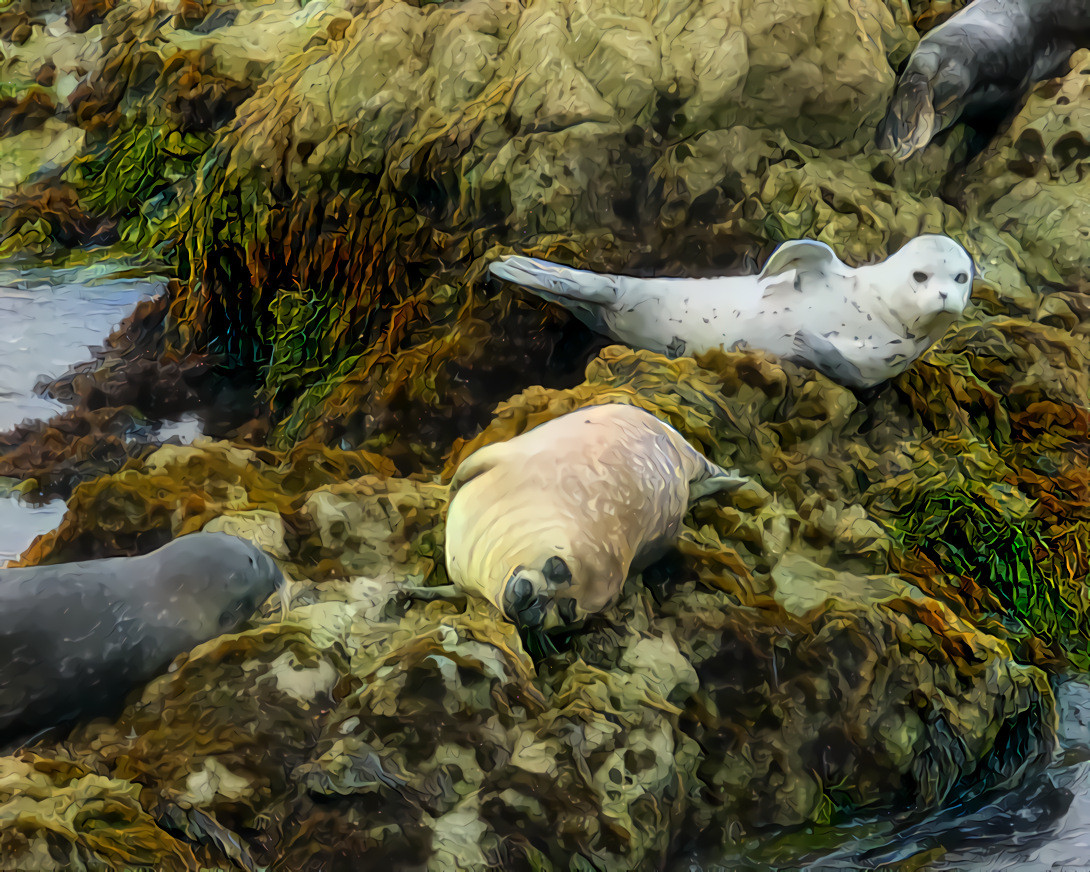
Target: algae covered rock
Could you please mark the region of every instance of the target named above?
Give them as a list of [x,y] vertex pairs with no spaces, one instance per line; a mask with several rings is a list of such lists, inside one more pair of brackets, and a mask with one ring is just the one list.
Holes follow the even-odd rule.
[[1024,250],[1028,276],[1032,282],[1082,288],[1087,264],[1087,193],[1086,170],[1090,149],[1085,133],[1090,101],[1086,79],[1090,64],[1090,52],[1082,49],[1071,58],[1071,71],[1065,76],[1037,85],[1014,120],[968,168],[963,195],[969,214],[983,225],[990,216],[1004,216],[999,228],[1010,232]]
[[[580,632],[533,658],[515,628],[487,602],[446,593],[441,569],[446,488],[435,482],[394,478],[361,453],[299,448],[289,456],[215,443],[163,448],[141,465],[76,490],[72,511],[57,535],[38,544],[38,561],[93,540],[73,534],[95,516],[112,532],[113,547],[194,527],[233,529],[279,548],[294,591],[288,604],[266,603],[251,629],[201,645],[146,689],[112,724],[101,721],[78,728],[63,745],[35,753],[109,774],[114,792],[139,783],[141,807],[203,858],[292,867],[359,855],[402,866],[569,868],[573,861],[620,869],[657,867],[681,838],[716,842],[740,828],[829,822],[852,810],[914,806],[921,809],[1016,779],[1054,748],[1052,696],[1042,671],[1015,661],[1008,643],[973,626],[967,607],[948,591],[930,595],[884,567],[897,544],[858,486],[849,499],[824,494],[858,456],[878,467],[891,461],[859,441],[860,416],[849,391],[745,353],[675,360],[613,346],[591,364],[584,384],[567,391],[532,389],[506,403],[479,441],[495,440],[586,404],[633,401],[669,421],[713,458],[776,484],[774,494],[706,497],[691,512],[675,559],[628,581],[620,601]],[[802,446],[832,430],[826,464]],[[823,468],[817,493],[800,483]],[[95,513],[77,511],[94,494]],[[179,505],[178,486],[192,495]]]
[[[941,2],[635,3],[186,2],[74,5],[71,25],[98,42],[84,80],[57,63],[70,127],[85,137],[57,185],[20,190],[7,250],[114,231],[130,244],[173,251],[182,280],[172,287],[155,360],[216,360],[235,377],[258,372],[272,425],[267,445],[223,440],[111,454],[109,468],[92,469],[78,416],[48,451],[28,436],[37,478],[67,462],[78,480],[64,522],[23,556],[34,563],[144,551],[193,529],[219,529],[255,540],[277,557],[292,581],[286,602],[270,597],[247,628],[185,654],[119,714],[1,762],[0,839],[13,864],[288,867],[367,863],[402,868],[657,869],[692,842],[720,844],[769,826],[820,825],[907,807],[919,812],[1013,782],[1054,750],[1054,703],[1043,670],[1089,663],[1087,338],[1078,121],[1088,99],[1076,73],[1038,87],[1009,127],[959,174],[974,145],[960,126],[902,165],[871,144],[901,62],[922,31],[962,4]],[[570,638],[524,639],[491,605],[450,591],[442,566],[448,477],[471,452],[585,405],[631,403],[664,419],[712,461],[758,480],[766,493],[702,498],[687,516],[676,553],[628,582],[618,603]],[[519,252],[603,271],[696,276],[749,272],[783,239],[821,238],[852,266],[883,258],[920,233],[947,233],[970,249],[981,271],[967,316],[903,375],[865,396],[759,351],[672,359],[605,344],[557,309],[483,281],[489,261]],[[71,391],[117,396],[132,370],[107,362]],[[1042,195],[1061,232],[1056,236],[1036,211]],[[67,796],[90,804],[95,816],[73,815]],[[32,215],[45,202],[66,220]]]

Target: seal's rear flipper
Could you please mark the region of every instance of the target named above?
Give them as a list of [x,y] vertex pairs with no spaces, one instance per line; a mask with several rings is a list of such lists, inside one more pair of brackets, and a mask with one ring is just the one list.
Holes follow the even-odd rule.
[[490,264],[489,271],[493,276],[525,287],[544,299],[564,306],[592,330],[609,333],[603,315],[613,308],[620,295],[619,281],[633,281],[627,278],[583,271],[538,259],[520,256],[513,256]]
[[561,265],[540,259],[521,256],[510,256],[490,264],[489,271],[493,276],[528,288],[571,300],[608,306],[616,302],[618,295],[618,276],[602,275]]
[[733,502],[742,507],[752,507],[767,504],[771,499],[769,492],[756,480],[738,472],[725,470],[710,461],[706,461],[707,465],[704,473],[691,480],[689,484],[689,498],[690,504],[704,497],[721,492],[729,492],[733,494]]
[[879,127],[877,138],[878,147],[893,154],[895,158],[902,161],[925,147],[936,133],[936,114],[934,104],[934,91],[930,79],[922,73],[913,71],[901,76],[885,117]]

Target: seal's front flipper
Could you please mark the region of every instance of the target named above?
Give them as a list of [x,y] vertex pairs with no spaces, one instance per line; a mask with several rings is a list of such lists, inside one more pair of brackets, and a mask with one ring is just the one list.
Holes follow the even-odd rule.
[[885,117],[879,127],[877,138],[878,148],[891,153],[898,160],[902,161],[925,147],[937,132],[937,119],[934,104],[934,91],[931,80],[921,72],[913,71],[906,73],[898,83]]
[[462,461],[455,471],[449,485],[451,497],[458,488],[459,488],[474,478],[485,473],[498,463],[503,452],[507,450],[504,442],[488,444],[474,452]]
[[801,273],[814,274],[818,276],[825,276],[829,274],[842,274],[846,268],[829,245],[816,240],[801,239],[787,241],[778,246],[768,259],[757,277],[764,281],[782,275],[791,270]]
[[747,477],[733,471],[718,470],[714,473],[703,478],[691,481],[689,486],[690,500],[694,501],[714,493],[735,490],[752,481]]
[[828,339],[810,331],[797,331],[792,340],[794,351],[784,356],[795,362],[814,368],[827,375],[839,383],[851,387],[866,388],[879,383],[885,379],[865,376],[856,364],[850,360]]

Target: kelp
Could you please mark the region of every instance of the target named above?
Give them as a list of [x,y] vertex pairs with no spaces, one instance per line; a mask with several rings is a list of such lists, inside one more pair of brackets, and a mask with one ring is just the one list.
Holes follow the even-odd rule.
[[134,248],[153,248],[177,241],[172,221],[178,197],[183,195],[184,184],[194,174],[194,165],[206,151],[211,141],[207,133],[183,133],[177,130],[123,122],[99,150],[86,154],[73,162],[68,171],[82,207],[90,213],[121,222],[119,233],[122,240]]
[[[711,240],[672,233],[689,202],[702,199],[700,215],[714,214],[714,200],[688,180],[714,172],[723,150],[705,130],[721,128],[751,138],[742,121],[770,131],[782,123],[801,144],[769,131],[799,163],[815,153],[805,142],[828,146],[841,139],[841,156],[857,152],[861,128],[831,120],[837,109],[856,100],[854,79],[835,87],[819,75],[802,84],[772,33],[782,34],[774,20],[762,22],[747,53],[713,35],[737,25],[737,10],[684,11],[657,36],[653,9],[633,9],[616,19],[613,39],[592,52],[599,14],[576,18],[588,36],[568,44],[555,28],[570,10],[553,3],[522,12],[497,3],[463,10],[436,5],[377,4],[343,34],[292,59],[240,109],[237,123],[211,150],[190,209],[185,259],[192,294],[175,309],[178,340],[266,366],[268,393],[287,418],[277,437],[288,442],[338,417],[332,409],[371,398],[372,415],[410,401],[419,415],[451,400],[465,381],[497,384],[483,402],[493,402],[519,386],[495,361],[497,345],[507,345],[518,369],[567,341],[554,314],[527,331],[509,302],[482,299],[467,288],[503,240],[544,256],[566,250],[586,260],[605,255],[608,266],[636,257],[660,270],[687,261],[686,253]],[[719,219],[712,235],[720,264],[735,268],[768,237],[757,180],[743,179],[746,200]],[[862,78],[886,75],[863,58],[878,43],[891,48],[907,38],[885,13],[857,20],[844,7],[815,25],[844,52],[860,55]],[[612,52],[625,41],[643,46],[648,82],[638,88],[610,75]],[[709,78],[685,66],[682,44],[693,42],[738,68],[738,75]],[[811,106],[803,128],[796,128],[796,109],[766,102],[764,88],[789,90]],[[704,143],[702,152],[686,151],[680,168],[658,157],[689,138]],[[913,221],[905,208],[905,239],[925,226]],[[362,110],[366,121],[335,135]],[[435,44],[410,35],[445,33]],[[456,54],[440,45],[479,46]],[[667,51],[658,44],[668,37],[679,45]],[[846,34],[866,33],[856,44]]]
[[[39,26],[8,60],[6,78],[17,91],[0,95],[0,128],[49,121],[48,134],[27,140],[26,148],[38,152],[11,169],[12,183],[23,183],[31,169],[54,162],[78,193],[81,212],[92,220],[121,221],[122,227],[121,249],[170,262],[182,231],[175,219],[198,171],[199,160],[211,143],[211,134],[231,121],[238,107],[282,54],[306,43],[332,16],[318,4],[237,2],[229,5],[183,2],[164,4],[151,3],[75,2],[68,11],[68,32],[44,28],[43,11],[28,4],[27,22]],[[104,244],[93,237],[69,239],[39,233],[31,219],[4,228],[3,252],[31,252],[40,257],[58,256],[72,246]],[[39,86],[43,59],[50,59],[50,85]],[[22,153],[21,141],[8,136],[6,148]],[[7,172],[0,174],[0,189],[7,186]]]
[[[212,858],[238,843],[252,863],[330,862],[339,854],[330,839],[347,832],[351,850],[399,864],[451,862],[472,866],[567,868],[575,861],[616,869],[659,865],[680,832],[715,842],[739,827],[836,821],[857,810],[911,805],[922,809],[1016,779],[1054,748],[1052,700],[1043,672],[1015,662],[1005,643],[883,567],[894,542],[861,505],[823,495],[804,483],[823,466],[803,445],[834,429],[828,483],[849,469],[849,454],[835,451],[863,422],[850,393],[750,353],[676,360],[612,346],[589,367],[585,383],[571,390],[530,389],[504,406],[479,441],[499,439],[582,405],[628,399],[660,415],[715,458],[776,484],[774,497],[702,499],[690,517],[675,562],[628,581],[618,605],[535,659],[514,627],[483,600],[445,595],[442,559],[445,486],[389,476],[393,468],[376,456],[301,445],[290,455],[217,443],[162,448],[141,464],[76,489],[61,530],[36,544],[31,562],[132,551],[195,529],[228,529],[255,539],[281,559],[294,583],[283,622],[275,600],[265,604],[253,628],[199,647],[116,720],[80,727],[62,746],[73,759],[143,785],[142,802],[188,820],[187,841]],[[795,470],[782,465],[783,447],[811,460]],[[242,706],[226,701],[241,686],[255,688]],[[734,434],[754,426],[750,441]]]

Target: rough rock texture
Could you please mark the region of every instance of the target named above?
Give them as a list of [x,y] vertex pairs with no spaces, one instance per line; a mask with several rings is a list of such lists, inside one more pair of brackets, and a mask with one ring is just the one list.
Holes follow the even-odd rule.
[[[189,838],[209,859],[233,851],[221,828],[240,837],[253,862],[293,869],[360,855],[409,868],[566,868],[576,856],[609,869],[654,867],[684,838],[756,825],[828,822],[847,809],[934,805],[1009,780],[1050,753],[1053,702],[1043,672],[1015,662],[1006,643],[975,628],[964,608],[944,603],[881,567],[892,543],[863,509],[813,495],[798,506],[784,496],[753,506],[701,501],[672,568],[629,581],[620,604],[545,658],[532,659],[513,627],[481,600],[416,601],[413,590],[440,580],[445,486],[391,477],[379,457],[326,450],[284,457],[216,442],[183,448],[165,447],[136,468],[77,488],[66,522],[27,556],[34,563],[85,552],[139,549],[203,526],[248,535],[282,559],[298,584],[285,620],[272,600],[252,631],[214,641],[193,652],[177,672],[152,684],[116,721],[79,728],[54,754],[143,789],[141,800],[169,830],[185,819]],[[531,390],[505,407],[482,439],[508,435],[579,405],[630,399],[674,421],[712,455],[728,459],[732,419],[754,395],[737,377],[783,374],[760,359],[718,356],[699,365],[613,347],[592,365],[585,384],[570,392]],[[744,471],[763,469],[757,453],[731,458]],[[68,838],[85,863],[92,857],[78,832]],[[165,863],[176,845],[165,840],[156,857]],[[790,402],[802,379],[780,384]],[[683,398],[667,390],[677,380],[689,387]]]
[[[961,4],[856,0],[610,2],[474,0],[458,3],[173,1],[75,4],[54,38],[93,46],[91,72],[28,70],[64,118],[15,113],[26,137],[61,122],[82,137],[79,158],[15,191],[0,228],[5,252],[38,252],[114,238],[176,259],[168,311],[147,309],[126,330],[139,352],[117,351],[67,384],[74,417],[0,443],[0,473],[74,488],[64,523],[26,552],[29,563],[144,551],[193,529],[222,529],[252,538],[279,558],[296,583],[286,616],[274,597],[247,631],[200,646],[121,713],[0,761],[0,847],[23,868],[174,867],[653,869],[695,841],[716,845],[768,827],[843,821],[854,813],[929,808],[1012,782],[1054,749],[1054,703],[1044,672],[1090,664],[1090,502],[1085,208],[1085,53],[1070,76],[1040,85],[994,142],[974,157],[961,126],[903,165],[871,144],[901,62],[924,30]],[[706,497],[690,512],[677,554],[628,582],[620,603],[571,638],[523,639],[489,606],[443,589],[444,482],[470,451],[588,403],[631,402],[661,416],[716,462],[755,477],[771,495],[765,503]],[[700,275],[753,270],[778,241],[806,236],[826,240],[852,265],[884,257],[919,232],[946,232],[969,248],[981,270],[968,316],[902,377],[864,396],[761,353],[717,353],[672,361],[605,343],[556,308],[482,280],[489,258],[515,250],[601,270]],[[187,398],[131,387],[164,360],[183,373],[217,362],[232,377],[258,377],[265,414],[232,441],[132,452],[111,442],[96,456],[87,427],[125,426],[117,408],[184,408]],[[31,2],[0,40],[46,38]]]

